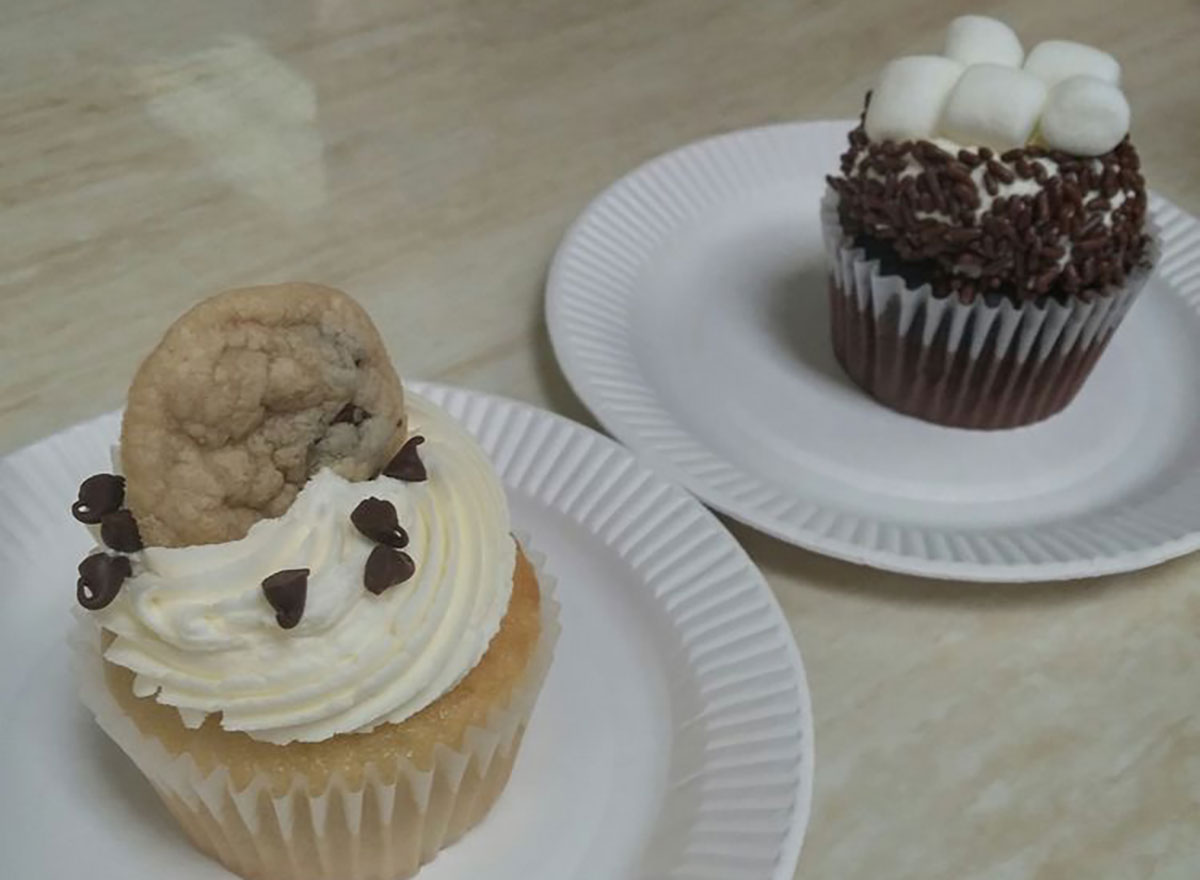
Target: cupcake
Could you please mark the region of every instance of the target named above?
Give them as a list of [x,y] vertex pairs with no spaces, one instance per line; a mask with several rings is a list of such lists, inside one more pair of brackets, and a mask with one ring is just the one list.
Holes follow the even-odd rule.
[[256,880],[345,880],[407,877],[483,818],[503,791],[550,660],[557,631],[556,606],[536,557],[513,538],[504,491],[483,451],[451,416],[417,394],[406,394],[366,313],[341,292],[313,285],[289,284],[231,291],[207,299],[177,321],[139,369],[132,383],[112,472],[84,480],[71,512],[95,534],[99,546],[79,564],[75,648],[81,696],[101,726],[140,769],[194,844],[237,874]]
[[1057,39],[1040,43],[1026,56],[1014,31],[995,19],[965,15],[950,24],[943,55],[901,57],[884,66],[841,160],[840,175],[831,176],[822,206],[822,225],[830,272],[831,325],[835,354],[849,376],[878,401],[894,410],[939,424],[976,429],[1010,428],[1040,421],[1065,408],[1079,391],[1148,277],[1155,255],[1138,155],[1128,136],[1130,109],[1119,87],[1120,65],[1110,55],[1087,45]]

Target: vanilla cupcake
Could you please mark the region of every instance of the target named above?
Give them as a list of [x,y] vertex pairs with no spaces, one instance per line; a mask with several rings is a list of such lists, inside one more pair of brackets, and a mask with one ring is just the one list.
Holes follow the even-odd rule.
[[72,512],[96,532],[100,545],[79,567],[77,655],[81,696],[102,726],[142,771],[196,846],[245,878],[405,878],[484,817],[504,788],[551,657],[558,624],[549,582],[513,537],[503,489],[481,448],[448,414],[415,394],[404,395],[367,315],[343,294],[307,284],[231,291],[206,301],[174,325],[133,382],[114,473],[85,480]]
[[893,409],[941,424],[990,430],[1038,422],[1067,406],[1079,391],[1148,277],[1155,255],[1138,155],[1128,136],[1131,111],[1119,87],[1120,66],[1110,55],[1083,44],[1055,40],[1038,44],[1026,58],[1018,37],[1003,22],[967,15],[950,24],[943,55],[900,57],[884,67],[822,204],[822,220],[829,265],[834,351],[848,374],[871,395]]

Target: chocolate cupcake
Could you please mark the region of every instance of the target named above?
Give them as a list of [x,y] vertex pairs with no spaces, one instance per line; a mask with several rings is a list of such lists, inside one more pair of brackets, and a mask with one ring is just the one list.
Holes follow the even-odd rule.
[[979,429],[1011,428],[1043,420],[1067,406],[1078,392],[1147,279],[1155,254],[1138,154],[1128,137],[1130,109],[1118,86],[1120,67],[1112,57],[1091,47],[1064,41],[1044,41],[1026,57],[1016,36],[1003,22],[967,15],[951,23],[944,56],[913,56],[894,60],[883,69],[823,200],[822,221],[830,271],[830,297],[834,350],[844,369],[862,388],[888,407],[938,424]]

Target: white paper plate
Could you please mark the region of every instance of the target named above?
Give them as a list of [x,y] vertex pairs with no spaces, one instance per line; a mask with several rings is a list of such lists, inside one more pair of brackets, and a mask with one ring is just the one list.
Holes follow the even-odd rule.
[[[412,383],[466,425],[492,456],[508,489],[515,521],[557,576],[564,632],[510,784],[489,819],[419,873],[421,879],[557,880],[671,876],[677,878],[792,878],[808,817],[813,773],[812,717],[803,667],[789,628],[761,575],[725,529],[693,499],[643,468],[622,448],[584,427],[527,406],[469,391]],[[0,462],[0,876],[17,878],[108,877],[124,880],[215,880],[232,876],[191,849],[139,774],[75,701],[65,641],[74,594],[75,566],[90,544],[67,511],[81,477],[106,469],[119,420],[112,414],[59,433]]]
[[832,353],[827,324],[826,278],[817,212],[826,174],[835,171],[851,121],[780,125],[734,133],[693,144],[649,162],[600,195],[568,233],[555,258],[547,287],[547,315],[555,352],[572,386],[607,429],[657,469],[723,512],[784,540],[851,561],[928,576],[990,581],[1074,578],[1139,568],[1200,548],[1200,224],[1158,196],[1150,204],[1164,236],[1160,267],[1082,392],[1067,411],[1038,426],[992,433],[942,428],[894,413],[873,402],[844,376]]

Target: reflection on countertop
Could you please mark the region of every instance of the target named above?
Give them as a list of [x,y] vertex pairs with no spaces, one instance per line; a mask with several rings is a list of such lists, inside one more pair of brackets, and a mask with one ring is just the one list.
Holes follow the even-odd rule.
[[322,136],[316,124],[317,98],[312,84],[256,41],[244,35],[230,35],[213,47],[176,59],[137,67],[134,72],[138,88],[146,97],[146,111],[154,122],[190,143],[199,158],[213,173],[286,217],[305,217],[319,208],[326,197]]

